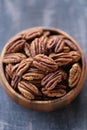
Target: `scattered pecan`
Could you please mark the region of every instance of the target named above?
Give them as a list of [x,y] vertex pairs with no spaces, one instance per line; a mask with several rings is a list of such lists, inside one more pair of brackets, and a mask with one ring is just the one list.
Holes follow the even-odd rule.
[[23,54],[21,53],[11,53],[9,54],[5,54],[5,55],[3,59],[3,63],[17,63],[21,61],[27,57]]
[[30,100],[35,99],[35,96],[41,96],[41,94],[37,87],[34,85],[30,83],[24,81],[20,81],[18,84],[18,88],[22,95],[26,98]]
[[77,63],[76,63],[72,65],[72,67],[69,72],[69,78],[68,83],[69,81],[69,87],[72,88],[76,86],[80,79],[81,73],[81,68],[79,64]]
[[55,61],[51,58],[43,54],[39,54],[35,56],[34,59],[33,63],[34,67],[38,68],[39,70],[43,70],[42,71],[47,73],[50,72],[57,70],[58,66]]
[[43,90],[45,89],[50,90],[54,89],[57,85],[58,83],[62,82],[67,79],[67,73],[60,69],[60,70],[55,71],[57,72],[50,73],[43,78],[41,82],[41,84],[43,87],[44,85]]

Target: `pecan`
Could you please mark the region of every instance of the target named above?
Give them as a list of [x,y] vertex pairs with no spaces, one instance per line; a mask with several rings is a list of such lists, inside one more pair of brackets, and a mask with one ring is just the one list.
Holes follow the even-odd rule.
[[59,88],[60,89],[55,89],[48,91],[49,90],[42,91],[43,94],[49,97],[58,97],[58,98],[63,96],[67,93],[65,89]]
[[74,64],[74,62],[78,62],[81,57],[81,54],[75,51],[70,51],[69,53],[72,58],[73,62]]
[[49,36],[50,34],[50,32],[48,31],[44,31],[43,34],[43,36]]
[[17,87],[19,82],[20,82],[21,79],[22,78],[14,74],[13,79],[12,77],[11,84],[12,88],[16,89]]
[[50,49],[55,48],[56,50],[55,46],[56,48],[56,45],[60,43],[62,39],[63,36],[59,35],[60,36],[51,36],[48,40],[47,45],[47,49]]
[[79,53],[75,51],[71,51],[67,53],[62,52],[62,53],[55,54],[55,53],[50,54],[49,57],[50,57],[55,60],[55,62],[59,65],[57,66],[62,66],[67,65],[71,63],[73,63],[79,61],[80,57],[81,57]]
[[30,100],[35,99],[35,96],[41,96],[41,94],[37,87],[34,85],[30,83],[24,81],[20,81],[18,84],[18,89],[24,97]]
[[16,73],[18,76],[22,76],[23,73],[29,68],[32,63],[33,59],[32,58],[29,58],[22,60],[19,65],[16,71]]
[[33,57],[38,54],[44,54],[46,51],[45,47],[47,42],[47,37],[43,37],[39,38],[36,38],[35,41],[34,39],[30,45],[30,53],[32,57]]
[[37,29],[39,30],[35,29],[34,30],[28,31],[23,34],[22,35],[24,39],[29,40],[33,39],[42,35],[43,31],[42,29]]
[[27,72],[28,73],[35,73],[44,74],[42,71],[34,67],[32,67],[28,69]]
[[23,54],[21,53],[11,53],[9,54],[5,54],[5,55],[3,59],[3,63],[17,63],[21,61],[27,57]]
[[30,57],[30,45],[26,42],[24,47],[24,51],[27,56]]
[[70,52],[70,48],[68,46],[64,46],[63,51],[63,52],[68,53],[66,52]]
[[57,84],[56,89],[61,89],[59,88],[64,89],[66,90],[67,88],[68,87],[64,84],[58,83],[60,84]]
[[43,54],[39,54],[34,57],[33,66],[39,69],[39,70],[43,70],[42,71],[47,73],[50,72],[57,70],[58,66],[55,61],[51,58]]
[[28,69],[28,71],[21,77],[26,80],[27,80],[31,83],[35,84],[37,87],[41,87],[41,80],[44,76],[45,75],[41,72],[43,71],[41,71],[36,68],[32,68]]
[[72,88],[76,86],[80,79],[81,73],[81,68],[79,64],[77,63],[73,64],[73,65],[69,72],[69,78],[68,83],[69,81],[69,87]]
[[33,73],[26,73],[21,77],[24,79],[30,81],[35,80],[39,80],[43,78],[45,76],[42,74],[38,74],[40,73],[31,72]]
[[67,73],[62,70],[57,70],[56,72],[52,73],[50,73],[43,78],[41,82],[41,85],[44,86],[43,90],[48,89],[46,90],[51,90],[55,88],[58,84],[58,83],[62,82],[67,79]]
[[25,42],[25,40],[23,40],[21,35],[18,35],[16,36],[9,41],[9,43],[6,48],[6,53],[11,53],[18,52],[22,49],[23,49]]
[[16,71],[20,63],[18,63],[12,66],[12,72],[13,74],[17,72]]
[[30,48],[30,55],[33,57],[39,53],[38,51],[39,45],[39,39],[37,38],[31,43]]
[[72,57],[68,54],[70,53],[61,53],[57,54],[53,53],[48,56],[51,57],[53,60],[54,58],[54,61],[59,65],[57,66],[62,66],[67,65],[71,63],[72,63]]
[[[60,38],[60,42],[56,45],[56,47],[55,47],[55,53],[64,52],[66,51],[66,52],[69,52],[70,50],[74,50],[75,51],[79,50],[77,49],[76,45],[72,43],[72,41],[70,41],[70,40],[65,38],[65,37],[62,37]],[[68,50],[66,51],[66,47],[68,47]],[[64,38],[65,38],[65,39]]]
[[6,65],[5,70],[6,73],[12,80],[16,72],[17,67],[18,69],[19,64],[19,63],[15,65],[9,64]]
[[14,77],[13,76],[13,72],[12,71],[13,65],[11,64],[7,64],[5,68],[5,71],[10,78]]

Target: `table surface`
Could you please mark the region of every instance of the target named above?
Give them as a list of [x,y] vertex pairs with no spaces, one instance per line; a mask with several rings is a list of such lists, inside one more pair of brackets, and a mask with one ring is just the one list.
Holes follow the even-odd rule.
[[[83,50],[85,54],[87,60],[87,52],[86,54],[87,48],[87,0],[24,0],[26,1],[20,0],[0,0],[0,51],[1,51],[6,42],[15,34],[19,32],[24,29],[36,26],[44,26],[60,28],[61,29],[68,33],[77,40]],[[83,90],[73,103],[72,103],[66,107],[60,110],[55,110],[57,111],[47,113],[43,112],[38,112],[30,110],[27,110],[21,107],[12,101],[7,95],[4,91],[1,85],[0,86],[0,130],[87,130],[87,79],[86,79]]]

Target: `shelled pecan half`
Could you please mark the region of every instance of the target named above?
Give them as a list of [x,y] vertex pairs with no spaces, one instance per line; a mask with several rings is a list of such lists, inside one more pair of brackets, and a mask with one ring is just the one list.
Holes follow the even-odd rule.
[[77,63],[76,63],[72,65],[72,67],[69,72],[69,78],[68,83],[69,81],[69,87],[71,88],[75,87],[75,84],[76,86],[78,82],[79,82],[81,74],[81,68],[79,64]]
[[43,30],[41,29],[36,30],[38,29],[36,29],[34,29],[30,31],[26,31],[25,33],[22,33],[22,37],[26,40],[30,40],[40,36],[43,34]]
[[21,61],[27,57],[23,54],[21,53],[8,53],[10,54],[6,54],[3,59],[3,63],[17,63]]
[[60,87],[60,88],[49,90],[42,90],[42,93],[47,96],[50,97],[58,97],[59,98],[65,95],[67,92],[66,90]]
[[36,96],[41,96],[41,93],[36,86],[30,83],[24,81],[20,81],[18,84],[18,89],[24,97],[30,100],[35,99]]
[[81,57],[80,53],[79,53],[75,51],[71,51],[67,53],[62,52],[62,53],[55,54],[55,53],[50,54],[49,57],[51,57],[58,65],[59,66],[70,65],[68,64],[74,63],[79,61]]
[[6,53],[14,53],[19,51],[23,48],[25,41],[26,40],[23,40],[21,35],[16,35],[15,37],[10,40],[8,46],[6,48]]
[[26,42],[24,46],[24,51],[27,56],[30,57],[30,45]]
[[64,71],[60,69],[61,70],[58,70],[52,73],[50,73],[43,78],[41,82],[42,87],[43,85],[43,91],[45,89],[50,90],[54,89],[57,85],[58,83],[62,82],[67,79],[67,73]]
[[47,37],[43,37],[45,36],[38,38],[35,39],[35,41],[34,39],[30,45],[30,55],[33,57],[38,54],[45,54],[46,50]]
[[23,60],[22,60],[19,65],[16,71],[17,76],[22,76],[22,75],[26,70],[27,72],[27,70],[30,66],[32,64],[33,60],[32,58],[27,58]]
[[47,73],[50,72],[57,70],[58,66],[55,61],[51,58],[43,54],[39,54],[35,56],[34,59],[33,63],[34,67],[38,68],[39,70],[43,70],[42,71]]

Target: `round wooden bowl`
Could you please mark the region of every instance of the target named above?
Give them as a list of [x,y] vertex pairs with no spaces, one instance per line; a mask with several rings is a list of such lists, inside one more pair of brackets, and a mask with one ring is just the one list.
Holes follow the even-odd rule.
[[[5,45],[2,51],[0,61],[0,80],[3,87],[6,92],[15,102],[24,107],[30,109],[42,111],[50,111],[61,108],[67,105],[73,101],[77,96],[80,92],[83,86],[84,81],[86,76],[86,62],[83,51],[82,50],[78,44],[74,39],[64,32],[58,29],[53,28],[41,27],[36,27],[38,28],[34,28],[32,29],[37,29],[41,28],[45,30],[48,30],[56,32],[60,34],[63,34],[64,35],[73,41],[73,43],[75,43],[79,50],[81,54],[82,66],[82,73],[79,81],[76,87],[74,88],[70,91],[64,96],[53,100],[45,101],[32,101],[28,100],[21,95],[19,94],[11,87],[6,79],[4,72],[4,69],[2,61],[3,57],[4,56],[6,47],[9,43],[9,42]],[[28,29],[29,31],[33,28],[29,29]],[[24,31],[23,32],[27,31],[26,30]]]

